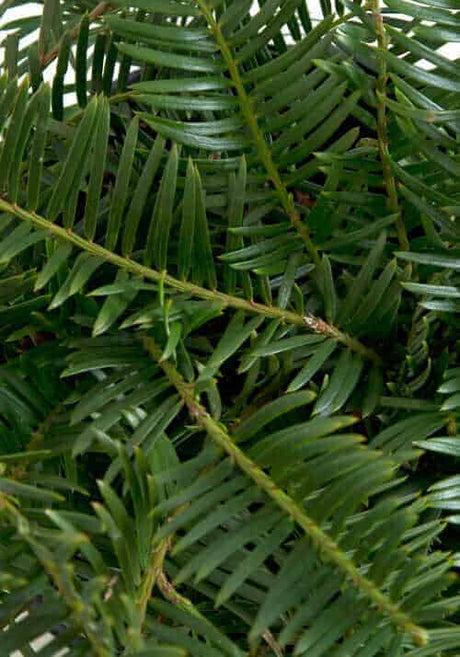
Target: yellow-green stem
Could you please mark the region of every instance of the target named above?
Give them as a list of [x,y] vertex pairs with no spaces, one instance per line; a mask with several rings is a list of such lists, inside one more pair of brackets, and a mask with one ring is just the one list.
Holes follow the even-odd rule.
[[139,617],[139,627],[142,628],[145,618],[147,607],[149,601],[154,587],[158,582],[160,575],[162,574],[164,561],[169,547],[169,539],[165,539],[153,548],[149,567],[148,567],[146,575],[142,583],[141,590],[137,601],[137,605]]
[[316,247],[311,238],[308,226],[301,218],[295,206],[292,198],[282,181],[269,149],[257,120],[257,116],[251,99],[245,89],[238,67],[220,27],[213,14],[212,9],[207,6],[205,0],[197,0],[217,43],[240,101],[241,111],[253,138],[255,146],[270,179],[273,184],[284,210],[289,217],[291,222],[301,237],[315,265],[320,266],[320,258]]
[[[387,125],[386,108],[386,89],[388,76],[386,60],[378,55],[377,104],[377,133],[379,154],[382,166],[384,178],[388,199],[388,205],[391,212],[396,214],[396,219],[395,223],[398,239],[401,249],[405,250],[409,250],[409,242],[399,202],[395,178],[392,171],[391,162],[389,151],[389,141]],[[378,47],[382,50],[387,48],[387,37],[380,9],[380,4],[379,0],[372,0],[372,8],[374,13]]]
[[190,282],[179,280],[164,272],[160,272],[145,266],[129,258],[118,255],[93,242],[88,241],[75,233],[56,224],[35,213],[28,211],[0,197],[0,211],[12,214],[37,228],[46,230],[56,237],[72,244],[78,248],[91,254],[100,257],[119,268],[149,280],[165,284],[171,288],[211,302],[218,303],[225,307],[230,307],[261,315],[268,318],[280,320],[285,323],[303,327],[311,331],[336,340],[362,356],[377,363],[381,362],[380,357],[372,350],[354,338],[342,332],[337,328],[310,314],[303,316],[296,313],[273,306],[269,306],[214,290],[207,289]]
[[[85,609],[80,599],[76,599],[69,587],[58,566],[50,561],[41,559],[43,567],[52,581],[59,591],[71,610],[75,619],[82,629],[90,645],[95,657],[110,657],[110,652],[96,631],[89,626],[85,619]],[[26,527],[27,521],[13,503],[2,493],[0,493],[0,510],[8,516],[11,521],[19,527]],[[28,532],[24,532],[24,537],[31,547],[38,546],[35,540],[30,536]]]
[[157,585],[166,600],[167,600],[185,612],[202,620],[206,621],[206,619],[193,604],[189,599],[178,592],[171,583],[162,571],[157,578]]
[[322,558],[335,566],[343,576],[365,595],[374,606],[388,617],[392,624],[401,630],[410,634],[416,645],[427,645],[428,637],[426,630],[414,623],[410,616],[403,611],[369,579],[361,573],[359,569],[350,558],[326,532],[283,490],[254,462],[235,444],[225,427],[213,419],[197,399],[193,384],[187,383],[171,362],[162,360],[162,350],[151,337],[144,337],[144,346],[163,370],[186,404],[191,416],[216,444],[231,457],[236,464],[270,499],[301,527]]

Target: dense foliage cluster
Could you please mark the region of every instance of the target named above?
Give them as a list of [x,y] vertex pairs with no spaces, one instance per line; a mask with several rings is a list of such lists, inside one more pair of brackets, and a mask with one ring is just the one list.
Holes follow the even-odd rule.
[[460,523],[459,445],[460,367],[458,360],[460,165],[460,66],[442,54],[442,44],[460,40],[459,0],[320,0],[321,16],[308,0],[87,0],[41,0],[40,13],[10,20],[8,10],[24,0],[6,0],[0,6],[5,39],[0,94],[0,654],[33,654],[34,641],[45,633],[47,645],[35,648],[39,655],[149,656],[447,657],[459,654],[456,528]]

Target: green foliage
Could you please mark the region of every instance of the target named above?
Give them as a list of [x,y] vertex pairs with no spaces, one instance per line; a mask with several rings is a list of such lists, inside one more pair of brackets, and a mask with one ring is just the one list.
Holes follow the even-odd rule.
[[[453,569],[460,561],[455,531],[460,523],[459,437],[460,371],[458,360],[460,158],[459,68],[438,47],[458,38],[460,23],[456,0],[389,0],[320,2],[322,16],[313,15],[307,0],[192,0],[119,0],[109,3],[43,1],[40,15],[10,21],[8,11],[22,0],[1,3],[2,29],[8,30],[0,81],[0,597],[0,654],[83,655],[170,656],[447,657],[459,654],[458,593]],[[48,646],[31,648],[47,632]]]

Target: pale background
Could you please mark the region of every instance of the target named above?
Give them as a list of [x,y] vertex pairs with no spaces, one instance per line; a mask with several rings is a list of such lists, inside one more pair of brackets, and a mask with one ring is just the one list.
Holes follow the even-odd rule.
[[[7,10],[1,22],[5,23],[11,20],[22,17],[40,14],[42,5],[34,3],[28,3],[17,9]],[[460,42],[448,44],[441,47],[438,51],[451,59],[456,59],[460,57]],[[308,5],[310,9],[310,14],[312,21],[321,19],[321,13],[319,0],[309,0]],[[47,71],[47,77],[50,78],[53,74],[53,68],[51,65]],[[6,35],[6,33],[0,29],[0,44]],[[421,63],[425,68],[430,68],[433,66],[425,62]],[[2,50],[0,47],[0,61],[2,58]]]

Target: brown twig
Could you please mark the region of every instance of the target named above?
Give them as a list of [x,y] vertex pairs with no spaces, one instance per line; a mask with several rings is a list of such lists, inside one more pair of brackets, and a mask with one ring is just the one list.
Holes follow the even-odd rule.
[[[89,21],[92,22],[99,18],[111,8],[110,3],[105,2],[101,2],[89,13]],[[60,43],[57,43],[49,52],[44,54],[40,56],[40,62],[43,68],[44,68],[49,64],[57,57],[59,53]],[[78,36],[79,28],[78,26],[70,31],[70,35],[71,39],[75,39]]]

